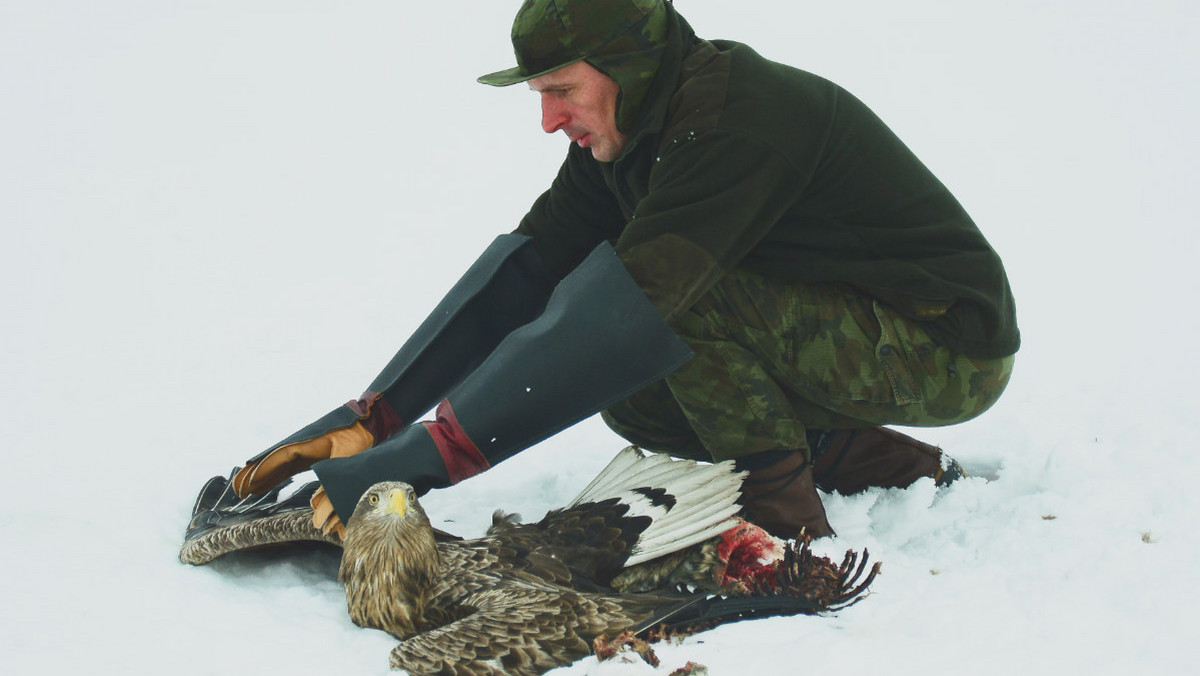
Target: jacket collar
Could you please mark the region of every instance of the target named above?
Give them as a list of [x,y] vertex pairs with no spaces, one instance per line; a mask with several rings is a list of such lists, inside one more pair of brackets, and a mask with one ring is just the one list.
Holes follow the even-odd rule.
[[696,38],[695,32],[684,18],[676,12],[672,4],[666,3],[669,19],[669,32],[660,67],[651,86],[638,123],[634,127],[621,154],[615,162],[619,163],[625,158],[632,155],[637,147],[642,145],[650,138],[660,134],[666,122],[669,105],[680,78],[684,57]]

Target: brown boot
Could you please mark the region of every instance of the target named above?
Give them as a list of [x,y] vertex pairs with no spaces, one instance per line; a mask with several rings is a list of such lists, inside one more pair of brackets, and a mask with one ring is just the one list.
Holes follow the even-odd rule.
[[739,469],[749,469],[749,475],[743,480],[741,501],[745,518],[775,536],[786,539],[795,538],[803,530],[815,538],[836,535],[827,519],[823,505],[814,485],[812,469],[803,451],[768,452],[738,460]]
[[876,427],[872,428],[826,431],[809,431],[809,442],[813,458],[813,473],[815,485],[826,491],[836,491],[845,495],[856,493],[871,487],[906,487],[923,477],[933,477],[940,487],[966,475],[960,465],[937,447],[924,443],[888,428]]

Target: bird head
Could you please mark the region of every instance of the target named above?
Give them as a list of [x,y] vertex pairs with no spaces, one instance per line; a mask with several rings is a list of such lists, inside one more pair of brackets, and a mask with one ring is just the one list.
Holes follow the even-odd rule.
[[428,518],[419,502],[412,486],[403,482],[381,482],[372,486],[362,495],[346,525],[344,546],[353,549],[361,546],[372,547],[389,547],[395,545],[408,552],[419,550],[427,551],[435,546],[433,530]]
[[393,522],[398,523],[409,522],[415,524],[421,522],[429,523],[417,499],[415,491],[409,484],[402,482],[380,482],[369,488],[361,497],[347,525],[348,529],[356,521],[370,521],[378,523]]
[[398,566],[411,572],[418,569],[431,574],[439,559],[432,527],[411,485],[401,482],[380,482],[365,491],[347,523],[344,543],[343,568],[347,561],[347,554],[353,554],[348,559],[359,559],[359,555],[371,552],[370,557],[388,561],[388,566]]
[[440,558],[431,525],[411,485],[401,482],[383,482],[374,485],[361,496],[346,526],[339,580],[345,585],[348,605],[353,620],[360,625],[379,627],[399,637],[408,637],[423,620],[423,610],[431,585],[436,582]]

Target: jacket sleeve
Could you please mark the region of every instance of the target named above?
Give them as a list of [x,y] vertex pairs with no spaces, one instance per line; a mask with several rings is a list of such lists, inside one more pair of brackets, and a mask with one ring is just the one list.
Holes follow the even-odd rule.
[[569,272],[603,241],[616,241],[625,223],[620,207],[605,182],[598,165],[585,150],[572,145],[564,162],[550,188],[539,197],[514,232],[533,237],[535,247],[549,269],[561,277]]
[[724,273],[738,264],[763,238],[800,195],[809,172],[799,170],[779,151],[747,133],[719,129],[685,134],[668,141],[650,174],[649,193],[639,202],[616,247],[627,269],[668,323],[690,308]]

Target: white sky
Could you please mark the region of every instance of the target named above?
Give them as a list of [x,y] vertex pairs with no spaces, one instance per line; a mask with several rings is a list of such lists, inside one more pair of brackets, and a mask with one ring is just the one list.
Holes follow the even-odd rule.
[[[9,433],[1,525],[24,547],[0,553],[5,581],[0,584],[0,671],[80,667],[54,648],[79,640],[103,674],[149,648],[149,674],[169,660],[178,673],[215,673],[210,651],[231,636],[209,628],[236,612],[259,621],[259,589],[276,583],[270,602],[290,604],[312,572],[214,574],[167,566],[198,486],[359,392],[494,234],[510,230],[558,169],[566,140],[541,134],[537,98],[522,86],[499,90],[474,83],[474,77],[511,64],[507,29],[518,3],[478,0],[456,3],[113,0],[108,2],[9,0],[0,5],[0,314],[0,417]],[[964,426],[925,433],[1002,479],[959,496],[954,518],[1009,529],[1007,517],[984,518],[1028,499],[1056,504],[1082,519],[1175,531],[1161,541],[1172,553],[1142,570],[1158,599],[1191,586],[1196,502],[1184,488],[1195,472],[1196,337],[1197,91],[1197,5],[1181,1],[842,2],[680,0],[675,4],[702,36],[746,41],[765,55],[837,80],[874,108],[958,196],[1007,262],[1025,340],[1010,393],[988,416]],[[621,443],[593,421],[497,471],[487,490],[431,499],[459,523],[481,524],[502,500],[532,515],[573,494]],[[881,498],[883,507],[836,500],[831,509],[861,527],[843,528],[842,547],[870,544],[879,557],[926,567],[928,550],[963,548],[962,565],[989,560],[995,549],[970,549],[971,531],[897,539],[907,511],[930,507],[919,494]],[[320,586],[299,604],[338,628],[340,642],[366,641],[376,654],[353,664],[385,664],[388,639],[345,627],[335,587]],[[1033,655],[1053,654],[1054,646],[1032,636],[1087,617],[1059,608],[1021,609],[1014,617],[1032,625],[1003,635]],[[881,661],[887,646],[905,645],[906,630],[870,620],[880,594],[837,621],[846,634],[869,625]],[[1091,575],[1072,601],[1097,598],[1091,619],[1129,629],[1130,608],[1097,600],[1120,567]],[[1075,564],[1091,566],[1102,553],[1086,528],[1060,540],[1011,537],[1046,549],[1059,542]],[[1167,619],[1145,617],[1130,652],[1175,631]],[[594,448],[556,476],[549,458],[582,444]],[[1156,647],[1160,666],[1197,653],[1191,642]],[[937,595],[941,587],[900,572],[892,584],[931,585],[911,603]],[[1002,590],[964,601],[964,613],[998,605]],[[62,565],[30,567],[25,556],[53,551]],[[148,609],[122,605],[142,593],[161,595]],[[1004,594],[1035,584],[1015,571]],[[1044,583],[1069,586],[1072,574],[1062,571]],[[964,652],[985,644],[955,634]],[[260,629],[277,641],[286,629]],[[63,542],[95,546],[69,552]]]

